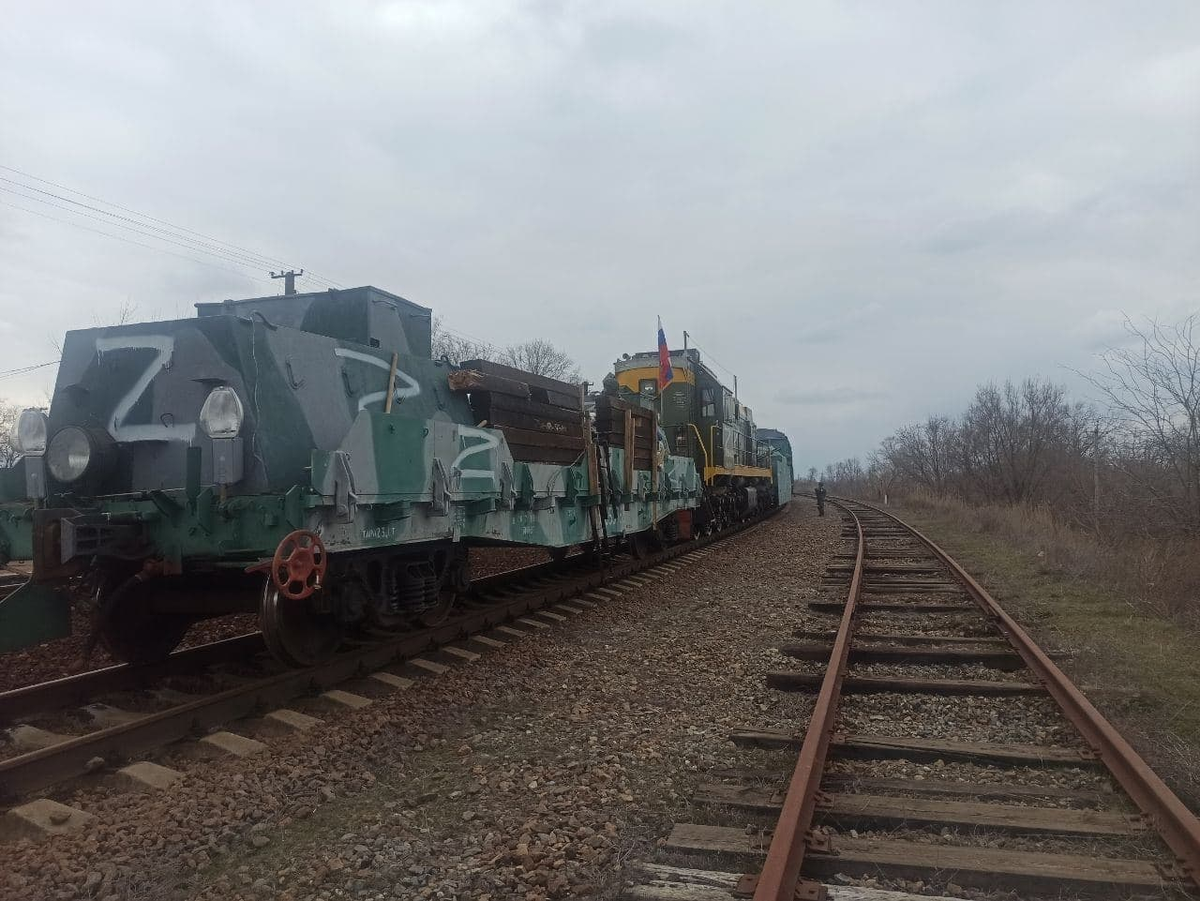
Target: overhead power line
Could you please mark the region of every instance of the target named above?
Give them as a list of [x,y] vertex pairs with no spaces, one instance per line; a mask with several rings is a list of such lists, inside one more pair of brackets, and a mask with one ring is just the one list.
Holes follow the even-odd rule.
[[250,275],[243,271],[182,254],[157,246],[148,244],[98,229],[76,222],[51,215],[0,199],[1,204],[53,221],[68,225],[144,248],[164,253],[202,265],[231,272],[242,277],[270,284],[270,279]]
[[[206,249],[201,246],[176,240],[172,237],[156,234],[152,231],[148,231],[131,225],[110,221],[98,216],[75,210],[68,206],[21,193],[13,189],[0,185],[0,190],[31,201],[42,203],[51,207],[69,212],[74,215],[132,232],[136,234],[186,249],[212,256],[222,260],[256,270],[261,269],[256,265],[251,265],[238,258]],[[69,224],[78,224],[67,220],[55,220],[59,221],[65,221]],[[35,212],[30,209],[26,212]],[[99,232],[105,235],[109,233]],[[129,222],[135,221],[126,219]],[[117,217],[123,219],[127,217]]]
[[[0,176],[0,182],[16,185],[26,191],[36,192],[40,197],[18,191],[14,188],[0,184],[0,190],[35,202],[44,204],[73,214],[137,233],[152,238],[214,256],[239,265],[249,265],[257,269],[269,269],[271,264],[265,259],[258,259],[241,254],[223,250],[214,244],[197,241],[136,219],[113,213],[48,192],[10,180]],[[80,210],[91,210],[102,215],[97,216]],[[47,196],[64,202],[60,203],[45,199]]]
[[40,369],[58,364],[59,360],[54,360],[26,366],[4,371],[0,371],[0,379],[4,379],[20,375]]
[[[227,260],[238,265],[246,265],[261,269],[296,268],[284,261],[176,224],[40,177],[16,168],[0,164],[0,169],[103,205],[99,207],[12,179],[0,176],[1,181],[110,218],[124,221],[151,232],[162,233],[146,235],[156,240],[168,240],[172,243]],[[344,287],[331,279],[315,273],[310,269],[308,274],[323,287],[339,288]],[[27,199],[58,206],[40,198],[24,195]],[[118,210],[131,216],[124,216],[111,210]],[[86,215],[71,209],[72,214]]]

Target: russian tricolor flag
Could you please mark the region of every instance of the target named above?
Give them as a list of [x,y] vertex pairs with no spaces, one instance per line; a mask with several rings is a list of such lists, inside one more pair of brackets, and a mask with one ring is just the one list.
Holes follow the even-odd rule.
[[659,388],[660,392],[673,380],[673,370],[671,364],[669,352],[660,316],[658,322]]

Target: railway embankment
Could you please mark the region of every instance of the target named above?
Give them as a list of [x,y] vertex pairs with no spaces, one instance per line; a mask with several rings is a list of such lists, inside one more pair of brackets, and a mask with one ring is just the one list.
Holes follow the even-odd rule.
[[[1087,684],[1089,697],[1117,727],[1159,774],[1193,810],[1200,809],[1200,629],[1183,617],[1166,617],[1100,578],[1056,562],[1053,548],[1013,539],[963,511],[895,508],[895,512],[937,542],[983,583],[1041,644],[1071,649],[1060,665],[1077,684]],[[1152,583],[1145,591],[1153,595]]]
[[775,518],[605,594],[605,601],[546,616],[471,660],[445,661],[445,670],[359,708],[307,708],[320,721],[301,732],[255,733],[265,747],[248,757],[169,761],[184,777],[164,789],[136,794],[119,785],[74,788],[61,799],[95,818],[76,833],[0,844],[0,896],[62,898],[380,899],[449,897],[550,899],[577,896],[616,897],[627,860],[648,857],[695,790],[728,764],[728,733],[750,721],[785,726],[807,719],[808,696],[771,691],[764,675],[781,664],[777,647],[781,618],[793,618],[819,590],[820,576],[839,544],[839,518],[817,519],[808,505],[794,504]]

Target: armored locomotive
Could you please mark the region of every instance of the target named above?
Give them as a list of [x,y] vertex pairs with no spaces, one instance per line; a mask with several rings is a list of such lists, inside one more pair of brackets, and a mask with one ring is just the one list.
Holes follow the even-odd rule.
[[598,429],[584,408],[582,387],[479,360],[459,365],[431,358],[431,310],[374,287],[198,304],[196,318],[69,331],[49,412],[25,410],[13,436],[22,457],[0,480],[0,561],[32,559],[32,579],[0,603],[0,651],[67,634],[71,603],[89,611],[93,637],[120,659],[147,663],[169,655],[195,620],[238,612],[256,612],[268,647],[289,665],[310,665],[332,656],[348,633],[372,636],[407,630],[444,614],[470,583],[467,548],[473,545],[534,545],[561,555],[576,544],[644,550],[650,540],[691,535],[690,513],[701,508],[711,476],[698,471],[692,454],[663,443],[652,405],[613,398]]

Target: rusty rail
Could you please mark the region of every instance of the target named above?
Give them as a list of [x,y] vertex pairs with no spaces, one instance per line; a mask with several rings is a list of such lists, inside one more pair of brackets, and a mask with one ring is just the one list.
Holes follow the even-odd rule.
[[829,662],[762,870],[757,876],[745,876],[738,887],[738,894],[753,894],[754,901],[792,901],[796,899],[820,899],[824,890],[818,883],[800,880],[800,876],[808,846],[823,771],[836,720],[849,654],[853,621],[861,588],[865,551],[865,543],[862,525],[855,513],[842,504],[831,499],[830,503],[847,513],[855,524],[857,535],[856,557],[845,608],[833,646]]
[[1153,771],[1116,729],[988,592],[951,557],[928,537],[887,511],[866,503],[855,501],[860,505],[885,516],[907,529],[944,564],[972,597],[995,622],[1002,633],[1042,684],[1062,711],[1175,856],[1180,877],[1200,886],[1200,821]]

